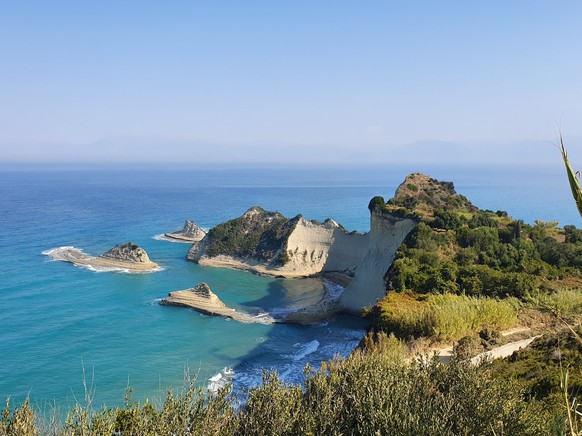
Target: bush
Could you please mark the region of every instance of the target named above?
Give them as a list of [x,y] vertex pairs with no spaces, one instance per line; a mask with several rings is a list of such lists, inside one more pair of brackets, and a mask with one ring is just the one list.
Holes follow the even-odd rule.
[[382,210],[386,208],[386,203],[383,197],[379,196],[376,196],[371,199],[369,203],[368,208],[370,211],[378,210]]
[[471,336],[466,336],[460,339],[457,344],[453,347],[454,356],[458,359],[462,360],[466,360],[471,358],[481,353],[484,349],[480,338],[470,335]]
[[0,431],[0,435],[28,436],[32,435],[36,435],[40,433],[37,427],[35,414],[29,404],[29,399],[27,398],[21,406],[12,411],[10,405],[10,400],[8,397],[5,407],[1,412]]

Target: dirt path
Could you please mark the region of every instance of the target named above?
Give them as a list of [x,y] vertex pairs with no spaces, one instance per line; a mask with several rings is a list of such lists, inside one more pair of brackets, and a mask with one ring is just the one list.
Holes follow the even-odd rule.
[[[484,352],[479,354],[471,359],[471,363],[475,364],[479,363],[482,359],[495,359],[510,356],[515,351],[519,349],[524,348],[540,336],[539,335],[528,338],[511,342]],[[453,354],[453,345],[442,348],[437,348],[430,351],[437,354],[440,361],[444,363],[449,363]],[[514,334],[526,332],[532,330],[528,327],[518,327],[501,332],[502,336],[506,337]]]

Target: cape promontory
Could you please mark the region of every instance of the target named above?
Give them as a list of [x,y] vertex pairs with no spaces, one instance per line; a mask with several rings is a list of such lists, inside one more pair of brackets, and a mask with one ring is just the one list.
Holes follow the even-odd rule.
[[188,259],[206,266],[237,268],[267,275],[285,277],[306,277],[322,273],[337,272],[347,275],[352,279],[339,300],[341,310],[360,314],[362,307],[372,305],[386,293],[384,277],[392,262],[397,249],[416,224],[416,218],[391,213],[384,207],[370,207],[370,233],[347,232],[341,225],[330,219],[323,222],[306,220],[301,214],[289,219],[277,212],[269,212],[257,206],[250,207],[241,217],[231,220],[212,228],[200,242],[193,244],[188,254]]

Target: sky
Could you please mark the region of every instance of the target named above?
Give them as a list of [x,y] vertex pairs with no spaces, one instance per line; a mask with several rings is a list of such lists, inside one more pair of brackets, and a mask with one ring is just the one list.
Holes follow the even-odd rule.
[[88,1],[0,0],[0,162],[233,162],[334,164],[339,165],[425,160],[496,163],[529,160],[544,162],[555,157],[555,126],[561,126],[573,161],[578,153],[582,159],[582,1],[346,1],[336,0],[252,1],[180,1],[116,0]]

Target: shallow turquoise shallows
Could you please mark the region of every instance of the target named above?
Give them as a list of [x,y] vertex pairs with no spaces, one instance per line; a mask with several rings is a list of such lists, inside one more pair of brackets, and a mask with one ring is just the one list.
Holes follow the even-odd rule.
[[[291,217],[301,212],[306,218],[322,220],[330,216],[350,230],[368,231],[368,201],[377,194],[389,198],[408,172],[422,170],[438,178],[454,181],[458,190],[482,208],[507,210],[512,216],[531,222],[536,219],[556,220],[563,224],[580,224],[559,164],[553,169],[523,168],[517,175],[513,169],[427,168],[404,167],[339,170],[262,169],[258,170],[117,169],[23,168],[2,167],[0,178],[0,398],[11,396],[17,403],[29,395],[33,404],[45,410],[56,403],[59,410],[67,410],[77,401],[85,402],[84,379],[89,387],[95,405],[121,405],[126,386],[132,386],[135,399],[159,401],[169,387],[182,387],[185,370],[198,377],[199,384],[211,387],[231,378],[237,388],[255,385],[261,380],[261,368],[274,369],[288,381],[301,383],[306,362],[313,367],[335,355],[347,356],[363,336],[367,324],[355,317],[341,317],[316,326],[244,324],[207,316],[182,308],[160,306],[157,302],[171,291],[188,288],[204,280],[225,303],[245,311],[276,310],[309,304],[325,291],[319,279],[287,280],[268,278],[232,270],[204,268],[184,259],[190,245],[159,240],[155,236],[181,228],[185,219],[193,219],[204,229],[238,216],[255,204]],[[164,271],[146,274],[97,272],[50,260],[43,252],[56,247],[75,246],[94,256],[126,240],[142,246]]]

